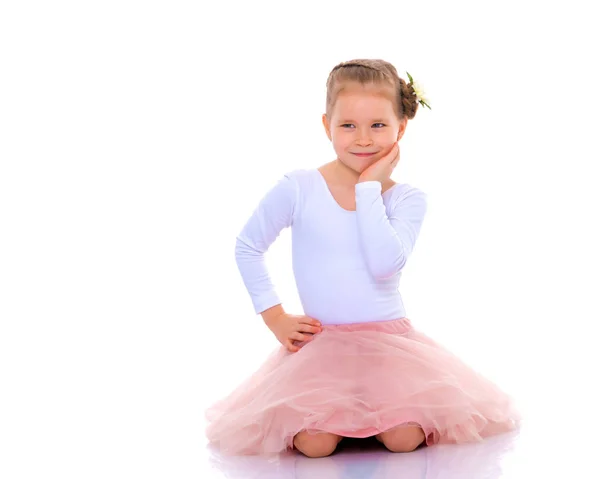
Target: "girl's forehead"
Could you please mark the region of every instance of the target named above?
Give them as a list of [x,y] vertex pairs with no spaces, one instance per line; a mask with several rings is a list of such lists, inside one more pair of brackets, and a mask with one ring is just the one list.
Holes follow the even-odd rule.
[[383,112],[393,112],[393,104],[390,97],[390,93],[383,90],[369,89],[370,90],[360,89],[345,89],[339,93],[335,102],[334,111],[341,114],[347,111],[354,111],[362,113],[369,113],[364,110]]
[[338,91],[338,96],[352,96],[375,97],[388,97],[393,96],[394,89],[386,85],[369,84],[351,83],[347,83],[342,85]]

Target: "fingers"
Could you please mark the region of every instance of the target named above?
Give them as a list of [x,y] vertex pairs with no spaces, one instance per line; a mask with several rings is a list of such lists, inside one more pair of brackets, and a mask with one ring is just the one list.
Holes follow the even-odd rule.
[[298,321],[299,323],[308,324],[320,327],[321,325],[322,324],[318,321],[312,318],[305,316],[303,317],[301,317]]
[[298,329],[299,327],[298,331],[305,332],[307,332],[315,334],[322,332],[322,328],[305,324],[299,324]]
[[295,352],[299,351],[300,348],[292,343],[292,341],[288,339],[286,342],[285,346],[287,350],[291,352]]
[[398,142],[395,142],[390,148],[388,152],[386,153],[382,159],[385,159],[390,160],[394,158],[396,151],[397,146],[398,148]]
[[313,336],[311,335],[303,334],[299,332],[295,332],[290,335],[290,339],[291,339],[304,342],[304,341],[308,341],[312,340]]
[[398,164],[400,158],[399,145],[397,141],[394,145],[390,154],[391,158],[390,166],[393,168],[394,167]]
[[[297,322],[294,328],[296,331],[291,332],[286,340],[284,345],[289,352],[298,352],[301,347],[305,344],[313,340],[315,335],[322,332],[322,325],[319,321],[307,316],[297,316],[294,318]],[[297,343],[301,343],[298,347]]]
[[399,158],[399,145],[396,141],[392,147],[392,149],[389,154],[389,158],[391,161],[393,163],[397,161],[396,159]]

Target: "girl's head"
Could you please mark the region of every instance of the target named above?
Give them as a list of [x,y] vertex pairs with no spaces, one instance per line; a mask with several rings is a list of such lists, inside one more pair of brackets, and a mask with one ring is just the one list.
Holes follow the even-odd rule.
[[[323,123],[328,137],[332,142],[339,161],[359,174],[365,169],[388,153],[395,142],[403,136],[408,120],[414,118],[419,105],[418,99],[410,85],[400,78],[394,66],[383,60],[359,59],[341,63],[334,67],[329,76],[327,83],[326,112],[323,116]],[[356,153],[372,153],[371,156],[357,156]]]

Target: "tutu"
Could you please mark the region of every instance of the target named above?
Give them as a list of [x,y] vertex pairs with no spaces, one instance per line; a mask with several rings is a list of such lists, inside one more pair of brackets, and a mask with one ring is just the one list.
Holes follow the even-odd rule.
[[323,330],[311,341],[299,344],[302,348],[294,354],[279,346],[254,373],[229,395],[206,409],[207,439],[227,455],[275,454],[294,449],[293,437],[304,429],[309,433],[329,432],[346,437],[363,438],[375,435],[393,428],[416,423],[423,428],[426,445],[477,442],[488,436],[517,429],[521,418],[512,398],[441,345],[413,327],[408,317],[391,321],[333,325],[323,325]]

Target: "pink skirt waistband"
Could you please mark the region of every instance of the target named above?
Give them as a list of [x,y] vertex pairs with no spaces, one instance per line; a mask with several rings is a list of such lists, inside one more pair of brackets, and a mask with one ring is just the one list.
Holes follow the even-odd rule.
[[387,321],[379,321],[344,324],[323,324],[323,331],[338,331],[342,332],[365,331],[374,331],[390,333],[405,333],[413,329],[413,326],[409,318],[405,317],[403,318]]

